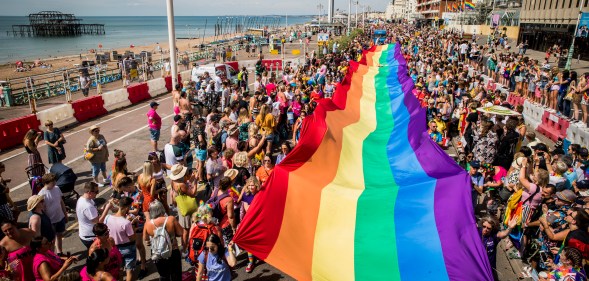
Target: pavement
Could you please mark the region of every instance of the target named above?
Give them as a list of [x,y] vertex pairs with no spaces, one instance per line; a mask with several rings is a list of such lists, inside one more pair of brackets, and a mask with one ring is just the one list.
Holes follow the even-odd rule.
[[[584,72],[589,72],[589,61],[585,60],[580,60],[573,58],[571,62],[571,71],[575,71],[579,74],[586,73]],[[524,55],[532,59],[536,59],[541,64],[543,64],[545,57],[545,51],[540,51],[528,49]],[[486,44],[488,36],[477,36],[477,44],[482,45]],[[509,40],[509,44],[511,48],[510,52],[518,52],[518,49],[516,48],[517,44],[514,40]],[[553,66],[557,66],[556,58],[552,55],[549,60],[549,64]],[[507,53],[507,51],[500,47],[498,53],[503,53],[503,52]],[[486,64],[486,60],[482,61],[487,65]]]

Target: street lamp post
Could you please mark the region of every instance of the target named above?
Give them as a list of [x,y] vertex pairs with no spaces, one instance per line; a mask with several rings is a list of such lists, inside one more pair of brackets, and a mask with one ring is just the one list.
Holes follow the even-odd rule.
[[567,59],[565,67],[565,69],[570,70],[573,56],[575,39],[576,37],[579,24],[582,13],[582,8],[584,7],[585,3],[586,0],[582,0],[581,3],[579,7],[579,12],[577,18],[576,24],[571,42],[571,44],[568,52]]
[[347,32],[348,36],[350,35],[351,21],[351,10],[352,0],[349,0],[348,14],[347,25]]
[[323,6],[324,5],[320,4],[318,6],[317,4],[318,11],[319,9],[318,20],[318,24],[320,30],[321,27],[321,13]]
[[167,9],[168,31],[170,54],[170,61],[172,76],[172,88],[174,89],[178,82],[177,59],[175,39],[174,13],[173,6],[173,0],[167,0]]
[[358,28],[358,9],[359,1],[356,1],[355,4],[356,8],[355,6],[355,27]]

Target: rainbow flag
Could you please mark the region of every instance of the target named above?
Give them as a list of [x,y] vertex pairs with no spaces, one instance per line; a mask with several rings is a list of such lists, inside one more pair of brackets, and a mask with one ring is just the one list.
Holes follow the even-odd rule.
[[234,238],[238,245],[298,280],[492,280],[492,272],[474,220],[469,175],[454,162],[427,134],[424,111],[411,91],[415,85],[407,74],[407,66],[399,44],[373,47],[363,55],[360,63],[350,62],[349,72],[332,99],[319,99],[317,108],[303,123],[300,142],[286,158],[277,166],[249,209]]
[[464,4],[466,9],[473,10],[476,8],[476,5],[473,3],[469,1],[465,1]]

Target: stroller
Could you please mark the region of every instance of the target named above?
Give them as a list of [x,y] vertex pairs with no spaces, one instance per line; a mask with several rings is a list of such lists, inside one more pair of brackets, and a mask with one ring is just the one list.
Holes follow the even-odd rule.
[[57,180],[56,179],[56,184],[60,189],[63,195],[64,201],[68,198],[72,198],[76,201],[80,196],[75,190],[75,184],[77,179],[77,175],[73,171],[71,168],[61,163],[54,163],[50,169],[50,173],[52,173],[56,176]]
[[27,167],[26,166],[25,171],[27,175],[29,184],[31,188],[32,194],[33,195],[37,195],[39,191],[43,188],[42,177],[46,170],[46,167],[41,163],[37,163]]

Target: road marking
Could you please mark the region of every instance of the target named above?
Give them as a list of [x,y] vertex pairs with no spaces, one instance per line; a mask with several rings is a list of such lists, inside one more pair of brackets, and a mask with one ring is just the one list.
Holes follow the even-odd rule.
[[[109,145],[115,144],[125,138],[143,130],[147,129],[148,127],[149,126],[145,125],[141,127],[118,138],[112,141],[107,143]],[[29,184],[29,183],[30,182],[26,181],[24,182],[13,188],[9,190],[11,191],[16,191]],[[68,166],[70,164],[83,158],[83,155],[79,156],[64,164],[64,165]],[[162,118],[162,120],[164,120],[174,116],[176,114],[171,114]]]
[[[150,105],[148,104],[136,108],[125,112],[119,115],[114,116],[108,119],[101,121],[97,123],[93,123],[93,125],[99,125],[120,117],[124,116],[128,114],[144,108]],[[8,157],[4,159],[0,160],[0,162],[4,162],[11,159],[26,153],[26,151],[22,151],[14,155]],[[66,137],[66,138],[70,136],[87,130],[87,128],[84,128],[77,131],[75,131],[63,136]],[[160,102],[171,98],[172,97],[167,97],[156,101]],[[43,142],[37,147],[39,148],[47,145]],[[80,125],[84,125],[88,123],[83,123]]]

